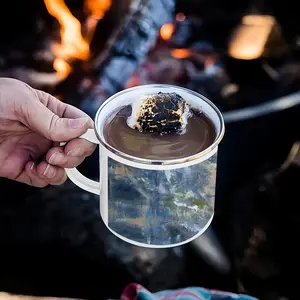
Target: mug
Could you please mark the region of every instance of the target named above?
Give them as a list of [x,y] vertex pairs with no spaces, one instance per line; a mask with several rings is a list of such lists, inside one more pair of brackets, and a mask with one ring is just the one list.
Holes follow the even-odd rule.
[[[80,137],[99,145],[100,157],[100,177],[99,182],[88,179],[75,168],[66,170],[67,175],[72,182],[82,189],[100,196],[100,213],[104,223],[111,232],[121,239],[134,245],[153,248],[164,248],[178,246],[190,242],[199,236],[207,229],[211,222],[214,214],[217,156],[218,146],[224,135],[224,121],[220,112],[214,104],[201,95],[193,91],[173,85],[155,84],[135,87],[124,90],[112,96],[103,103],[96,114],[94,129],[90,129]],[[129,155],[114,148],[107,142],[103,131],[108,119],[112,117],[113,113],[130,104],[136,99],[148,94],[155,94],[159,92],[167,93],[174,92],[180,95],[193,108],[198,109],[206,115],[212,122],[216,131],[216,137],[213,143],[207,148],[199,153],[188,157],[163,160],[155,160],[142,158]]]

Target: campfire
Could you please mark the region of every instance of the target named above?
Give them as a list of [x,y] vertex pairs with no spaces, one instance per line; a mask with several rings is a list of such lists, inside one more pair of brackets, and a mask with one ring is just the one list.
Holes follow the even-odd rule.
[[[50,32],[43,42],[44,47],[31,54],[41,70],[19,66],[7,69],[1,68],[0,75],[18,78],[36,87],[45,89],[68,102],[68,98],[79,99],[77,104],[92,115],[96,109],[110,95],[126,87],[150,83],[165,83],[183,86],[204,94],[225,111],[258,103],[272,99],[275,95],[280,96],[293,91],[298,87],[297,70],[288,67],[287,47],[275,18],[270,15],[251,14],[242,16],[239,23],[229,29],[221,44],[213,34],[206,36],[200,32],[210,32],[202,16],[185,11],[176,11],[173,0],[161,0],[157,2],[149,0],[130,0],[122,1],[122,6],[118,1],[106,0],[85,0],[81,7],[74,8],[71,2],[60,0],[44,0],[44,8],[51,20]],[[268,91],[260,97],[249,93],[248,90],[256,89],[261,84],[268,87]],[[256,78],[250,79],[247,74],[257,73]],[[101,23],[109,18],[115,22]],[[239,69],[245,70],[242,74]],[[287,57],[284,61],[281,57]]]
[[[5,0],[3,5],[13,6],[2,10],[3,16],[0,20],[3,40],[0,49],[0,76],[13,77],[24,81],[35,87],[49,92],[61,100],[76,106],[93,116],[101,104],[111,95],[125,88],[145,84],[160,83],[177,85],[191,89],[204,95],[217,105],[224,114],[231,117],[226,119],[226,135],[220,149],[218,176],[219,189],[215,222],[217,232],[228,244],[239,243],[239,234],[244,238],[245,232],[241,226],[244,214],[248,216],[252,203],[248,191],[235,200],[232,196],[241,182],[261,176],[261,170],[277,163],[299,134],[298,111],[286,108],[300,98],[292,93],[300,89],[300,65],[292,43],[285,41],[286,37],[282,29],[282,22],[270,11],[257,8],[246,11],[242,1],[226,9],[209,1],[185,0],[64,0],[36,0],[30,9],[26,1],[20,1],[18,10],[14,11],[14,4]],[[61,219],[65,219],[65,212],[74,214],[67,225],[72,241],[76,242],[81,236],[77,229],[78,209],[87,208],[91,200],[70,186],[70,190],[58,189],[56,194],[47,194],[47,190],[43,191],[44,202],[39,195],[33,205],[27,206],[29,211],[10,209],[16,216],[11,228],[19,227],[23,236],[22,219],[17,213],[29,216],[33,208],[42,205],[57,206],[57,212],[61,208]],[[131,274],[148,280],[148,270],[155,269],[151,252],[147,257],[142,249],[136,251],[143,259],[141,264],[130,252],[123,251],[116,241],[115,248],[107,246],[109,254],[127,264]],[[153,285],[160,284],[157,275],[165,276],[167,281],[177,280],[177,271],[165,271],[164,257],[173,259],[168,265],[177,268],[178,256],[153,251],[153,257],[158,257],[157,264],[162,268],[152,277]],[[202,280],[208,278],[206,269],[194,265],[200,259],[187,255],[197,275],[192,274],[191,278],[197,278],[193,285],[204,285]],[[254,251],[253,242],[261,242],[261,231],[255,229],[248,248]],[[93,172],[99,158],[91,157],[86,162],[88,172]],[[16,14],[16,30],[12,33],[6,29],[12,22],[11,11]],[[270,102],[276,102],[272,109],[283,109],[279,113],[267,115]],[[224,279],[216,283],[216,276],[211,276],[212,285],[223,289]],[[252,266],[252,258],[246,252],[243,259]],[[70,283],[70,291],[81,287],[81,279],[79,284]],[[86,212],[82,210],[82,226],[86,228]],[[47,207],[41,220],[42,225],[49,215]],[[41,226],[30,226],[33,236]],[[257,189],[262,192],[266,189],[258,181]],[[260,118],[252,118],[253,106]],[[265,182],[267,189],[270,185],[270,175]],[[14,261],[20,255],[12,255],[9,261]],[[86,291],[90,291],[90,282],[84,286]],[[281,102],[272,101],[287,95]],[[259,104],[265,104],[262,115]],[[199,270],[204,270],[202,278],[198,276]],[[49,229],[56,222],[49,220]],[[95,243],[95,236],[91,236],[91,244]],[[93,252],[98,257],[99,247]],[[21,249],[18,243],[16,254]],[[87,273],[81,272],[84,280]],[[248,107],[248,115],[243,113]],[[92,261],[92,266],[100,267]],[[140,272],[135,268],[138,263]],[[244,115],[250,117],[244,121]],[[234,233],[238,228],[241,233]],[[173,280],[169,274],[174,274]],[[36,276],[41,277],[37,271]]]

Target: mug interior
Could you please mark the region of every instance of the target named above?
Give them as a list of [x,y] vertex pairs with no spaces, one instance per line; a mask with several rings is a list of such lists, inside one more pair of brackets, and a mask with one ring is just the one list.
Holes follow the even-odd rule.
[[[119,150],[115,149],[106,142],[104,131],[105,126],[115,115],[121,108],[130,105],[138,99],[146,95],[156,94],[160,92],[166,93],[170,93],[174,92],[178,94],[194,109],[203,112],[211,121],[215,127],[216,137],[210,148],[214,149],[222,139],[224,132],[224,122],[221,113],[213,103],[201,95],[188,89],[170,85],[144,85],[124,90],[110,97],[98,110],[95,120],[95,126],[96,132],[101,143],[107,148],[115,153],[121,152]],[[207,154],[207,148],[199,153],[206,152]],[[129,158],[130,160],[130,155],[123,154]]]

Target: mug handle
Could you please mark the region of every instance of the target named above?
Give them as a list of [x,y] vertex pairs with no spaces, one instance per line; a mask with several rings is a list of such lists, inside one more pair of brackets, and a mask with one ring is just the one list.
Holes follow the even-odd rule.
[[[100,195],[100,183],[96,181],[90,179],[86,177],[77,170],[77,168],[65,168],[66,173],[69,179],[76,185],[86,191],[93,193],[97,195]],[[90,142],[95,144],[99,144],[99,142],[95,134],[95,133],[94,129],[88,129],[84,134],[79,137],[79,138],[84,139]],[[63,142],[59,144],[61,145],[59,146],[65,146],[67,142]]]

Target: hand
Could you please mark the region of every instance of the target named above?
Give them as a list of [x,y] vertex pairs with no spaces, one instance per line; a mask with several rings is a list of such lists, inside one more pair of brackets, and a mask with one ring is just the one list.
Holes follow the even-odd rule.
[[[70,168],[78,166],[87,156],[91,155],[96,146],[82,139],[76,139],[89,128],[93,128],[93,121],[82,111],[70,105],[65,104],[52,96],[42,91],[36,90],[24,83],[14,79],[0,78],[0,177],[4,177],[38,187],[44,187],[49,184],[54,185],[62,184],[67,179],[64,168]],[[69,141],[64,148],[59,146],[59,142],[65,142]]]

